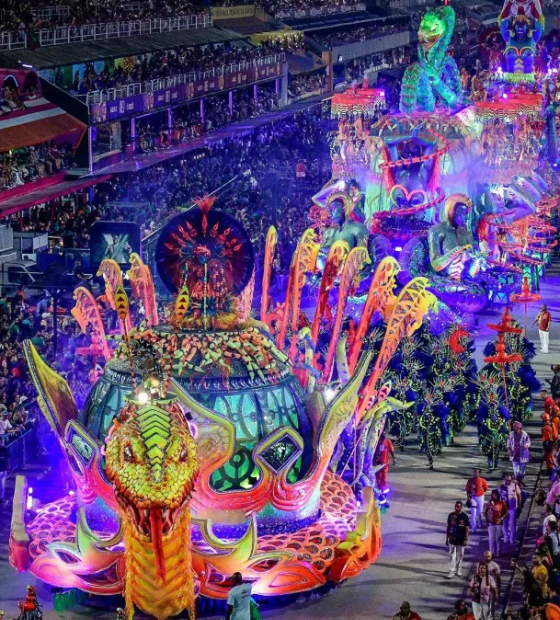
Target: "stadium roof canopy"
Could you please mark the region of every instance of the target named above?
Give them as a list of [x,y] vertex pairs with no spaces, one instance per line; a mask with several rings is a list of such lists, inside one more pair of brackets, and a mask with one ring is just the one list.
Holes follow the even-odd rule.
[[121,38],[43,47],[33,50],[25,49],[8,51],[0,54],[0,64],[7,67],[30,66],[37,70],[96,61],[100,60],[138,55],[181,46],[193,46],[213,44],[242,39],[246,36],[227,29],[217,28],[201,28],[189,30],[144,35],[135,37]]

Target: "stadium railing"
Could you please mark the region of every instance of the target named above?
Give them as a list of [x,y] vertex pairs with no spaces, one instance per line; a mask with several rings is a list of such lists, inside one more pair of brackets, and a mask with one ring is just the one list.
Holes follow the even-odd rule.
[[248,62],[231,64],[217,68],[201,72],[193,72],[165,78],[130,84],[122,87],[91,91],[86,95],[82,95],[78,97],[89,105],[122,99],[127,97],[174,87],[181,84],[185,84],[203,80],[228,73],[232,73],[260,66],[272,64],[285,61],[286,55],[282,53],[271,55]]
[[[106,39],[125,38],[147,34],[182,31],[192,29],[208,28],[212,26],[213,20],[210,14],[165,18],[159,18],[95,24],[88,24],[80,26],[66,26],[33,30],[33,39],[39,46],[43,47]],[[29,32],[23,31],[17,32],[0,32],[0,51],[26,48]]]

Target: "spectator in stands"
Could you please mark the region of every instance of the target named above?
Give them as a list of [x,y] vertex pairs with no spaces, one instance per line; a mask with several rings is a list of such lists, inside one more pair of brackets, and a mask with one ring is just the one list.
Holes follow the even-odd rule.
[[[182,17],[199,14],[206,14],[207,10],[195,6],[186,0],[137,0],[133,6],[141,6],[139,11],[127,9],[127,5],[110,0],[97,0],[94,4],[86,0],[81,0],[58,7],[58,11],[51,11],[46,18],[36,9],[53,7],[52,0],[32,0],[34,1],[13,2],[3,9],[0,25],[0,32],[7,31],[19,33],[42,28],[52,28],[68,26],[78,26],[99,23],[126,21],[132,21],[143,19],[174,17]],[[67,11],[61,9],[65,6],[69,7]]]
[[6,84],[0,91],[0,117],[21,109],[25,107],[19,96],[17,89],[13,88]]
[[[269,226],[277,223],[280,213],[284,224],[278,230],[287,252],[293,247],[309,223],[300,215],[302,201],[307,200],[328,178],[329,168],[321,164],[328,158],[329,148],[327,137],[335,124],[329,119],[323,119],[313,110],[283,119],[281,123],[261,127],[251,135],[235,137],[216,144],[210,148],[197,150],[185,156],[136,173],[118,176],[111,181],[110,189],[99,193],[87,209],[74,209],[68,201],[57,208],[53,219],[47,210],[33,210],[20,219],[17,215],[11,220],[15,230],[43,230],[62,238],[65,248],[87,248],[89,244],[88,228],[97,220],[115,221],[124,218],[129,220],[134,211],[104,206],[109,202],[130,201],[148,203],[148,207],[137,212],[134,217],[142,227],[143,236],[163,225],[179,208],[190,204],[194,198],[214,190],[239,174],[238,180],[232,187],[232,193],[220,198],[216,206],[239,218],[248,230],[258,252],[262,251]],[[307,172],[305,180],[296,185],[285,181],[294,180],[297,161],[306,161]],[[284,185],[282,195],[272,184],[276,176],[270,177],[272,171]]]
[[74,166],[73,154],[69,144],[56,145],[52,142],[28,147],[15,149],[0,153],[0,191],[17,187],[44,177],[53,175]]
[[9,418],[10,414],[9,410],[4,406],[4,408],[1,414],[0,423],[0,436],[5,434],[17,432],[17,429],[13,427],[11,423]]
[[[5,494],[6,490],[6,482],[9,470],[9,452],[4,446],[0,446],[0,506],[6,502]],[[0,420],[0,424],[3,422]]]
[[343,30],[339,27],[333,33],[323,33],[319,30],[318,34],[312,33],[313,39],[323,46],[331,49],[338,46],[364,41],[403,31],[407,31],[410,27],[410,20],[407,18],[401,18],[388,22],[387,17],[370,24],[354,26]]
[[322,93],[326,89],[327,81],[325,73],[314,72],[316,73],[307,73],[301,74],[291,79],[288,88],[289,97],[293,100],[299,99],[306,95],[308,96]]
[[249,63],[292,50],[292,45],[279,42],[265,42],[258,46],[240,45],[233,43],[227,43],[193,47],[182,46],[167,50],[157,51],[151,54],[149,60],[145,54],[134,57],[134,62],[126,62],[110,68],[106,63],[102,71],[96,71],[93,63],[86,63],[83,74],[76,73],[70,90],[78,95],[86,95],[91,91],[104,91],[108,89],[120,89],[132,84],[144,84],[143,92],[153,89],[151,84],[152,80],[161,80],[167,78],[212,70],[225,73],[231,65],[235,72],[241,63]]
[[558,529],[558,521],[550,521],[548,525],[548,529],[549,531],[546,538],[547,546],[550,554],[552,558],[553,566],[557,571],[560,567],[560,533]]
[[265,11],[269,12],[280,18],[284,17],[297,16],[301,14],[308,15],[326,14],[352,10],[357,11],[361,7],[358,3],[351,0],[268,0],[259,0],[257,4],[262,7]]

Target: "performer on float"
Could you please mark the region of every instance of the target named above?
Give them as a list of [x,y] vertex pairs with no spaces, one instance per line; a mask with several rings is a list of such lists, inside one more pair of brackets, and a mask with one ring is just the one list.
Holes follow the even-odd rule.
[[363,192],[358,182],[353,178],[349,183],[348,188],[348,192],[351,198],[353,207],[350,216],[351,220],[363,224],[366,218],[365,213],[365,192]]
[[428,237],[431,267],[439,274],[446,275],[453,280],[460,281],[465,274],[474,277],[485,268],[484,257],[473,251],[474,239],[469,226],[470,215],[472,208],[472,204],[469,198],[463,194],[453,194],[446,199],[444,206],[445,220],[431,227],[429,231]]

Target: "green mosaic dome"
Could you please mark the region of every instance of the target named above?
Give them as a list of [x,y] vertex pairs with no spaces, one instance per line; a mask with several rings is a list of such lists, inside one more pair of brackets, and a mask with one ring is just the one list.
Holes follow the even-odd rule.
[[[192,352],[192,342],[199,343],[207,335],[220,343],[222,352],[230,347],[237,350],[239,340],[252,339],[269,351],[275,347],[269,336],[253,328],[235,331],[201,332],[183,332],[178,335],[179,341],[172,376],[194,399],[231,421],[236,429],[236,448],[230,461],[214,472],[211,482],[216,491],[222,492],[251,489],[259,480],[260,471],[253,462],[252,453],[254,447],[279,429],[288,427],[299,433],[306,448],[290,469],[288,480],[295,483],[306,474],[313,459],[312,441],[313,429],[304,407],[304,395],[299,383],[287,363],[280,358],[276,358],[273,367],[256,373],[240,359],[232,359],[229,377],[224,378],[224,370],[217,362],[203,366],[205,348],[196,349],[187,366],[185,350]],[[102,376],[92,389],[80,414],[80,420],[90,433],[104,442],[114,418],[124,406],[126,397],[133,389],[128,358],[120,358],[118,354],[106,365]],[[262,455],[273,469],[279,470],[297,448],[289,436],[282,436]],[[154,330],[164,340],[174,334],[173,329],[162,325]]]

